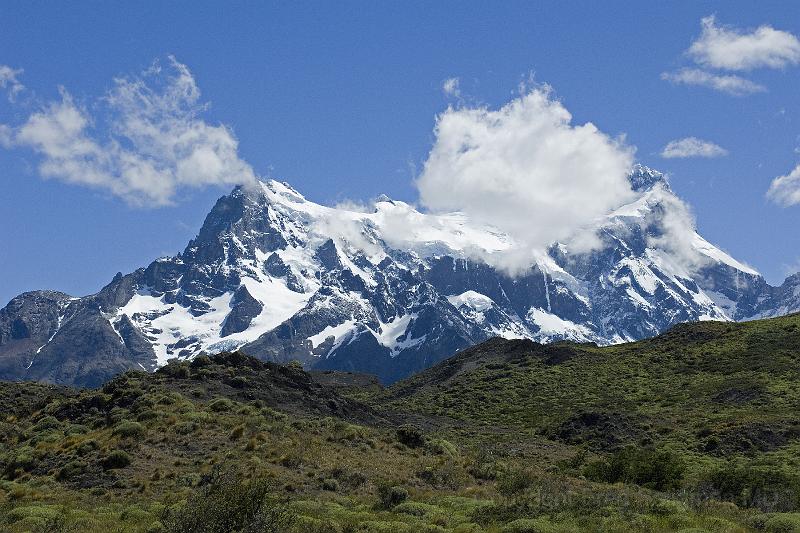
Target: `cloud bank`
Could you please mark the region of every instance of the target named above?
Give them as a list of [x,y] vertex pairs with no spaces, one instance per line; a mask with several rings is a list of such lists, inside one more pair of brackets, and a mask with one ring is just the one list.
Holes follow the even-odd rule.
[[[227,126],[209,124],[200,117],[208,106],[200,101],[200,92],[192,75],[186,66],[169,57],[165,64],[156,63],[140,75],[115,79],[113,88],[103,97],[88,107],[81,105],[62,87],[60,100],[47,103],[19,126],[0,131],[0,140],[6,139],[4,144],[30,148],[41,156],[39,171],[42,176],[106,191],[136,206],[160,206],[172,204],[180,188],[254,183],[256,178],[252,168],[237,155],[238,140]],[[89,109],[97,110],[94,116]]]
[[707,141],[694,137],[689,137],[671,141],[664,147],[661,153],[661,157],[666,158],[690,158],[694,157],[713,158],[727,155],[728,151],[713,142]]
[[776,177],[772,182],[767,192],[767,198],[779,205],[786,207],[800,205],[800,164],[798,164],[788,175]]
[[549,87],[535,87],[497,110],[485,108],[450,107],[437,118],[434,145],[416,182],[422,204],[433,212],[461,211],[476,222],[488,224],[509,234],[519,245],[520,255],[505,267],[510,270],[529,266],[534,255],[556,241],[567,239],[594,219],[631,199],[633,194],[627,177],[633,162],[634,149],[618,139],[611,138],[592,124],[573,125],[571,115],[561,103],[553,98]]
[[702,35],[690,45],[688,53],[698,64],[712,68],[735,71],[747,71],[757,68],[782,68],[786,66],[800,63],[800,40],[791,33],[774,29],[768,25],[763,25],[748,33],[733,28],[717,25],[714,15],[701,19]]

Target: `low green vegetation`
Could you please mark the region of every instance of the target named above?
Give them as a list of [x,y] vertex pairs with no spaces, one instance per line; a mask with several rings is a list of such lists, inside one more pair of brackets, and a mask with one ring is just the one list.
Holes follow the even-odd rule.
[[498,532],[649,531],[800,532],[800,316],[741,324],[704,323],[681,326],[656,339],[607,348],[563,343],[544,347],[521,341],[489,341],[388,389],[352,387],[342,375],[336,387],[324,386],[299,368],[261,363],[240,354],[222,354],[169,365],[153,375],[129,371],[96,390],[74,390],[38,384],[0,383],[0,531],[19,532],[111,531],[116,532]]

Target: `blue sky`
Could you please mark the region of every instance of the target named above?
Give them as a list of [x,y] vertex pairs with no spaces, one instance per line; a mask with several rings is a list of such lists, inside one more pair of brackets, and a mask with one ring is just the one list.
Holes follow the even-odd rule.
[[[170,54],[189,69],[209,107],[203,116],[208,125],[226,124],[239,140],[238,154],[257,174],[286,180],[312,200],[329,204],[347,199],[366,200],[382,193],[414,203],[420,195],[412,183],[433,146],[436,116],[452,105],[501,107],[518,95],[518,85],[532,74],[537,82],[549,84],[576,124],[591,122],[611,137],[624,134],[638,161],[669,173],[673,188],[692,206],[701,234],[777,283],[791,270],[800,270],[800,205],[782,206],[764,196],[774,178],[789,174],[800,163],[800,66],[790,62],[778,68],[704,63],[686,51],[701,35],[701,19],[714,14],[717,26],[746,34],[765,24],[800,37],[800,5],[787,2],[663,2],[643,7],[642,2],[483,2],[339,2],[262,4],[225,2],[80,3],[4,2],[0,7],[0,65],[10,66],[23,89],[12,98],[0,97],[0,123],[16,127],[66,89],[76,103],[91,113],[120,76],[136,75]],[[96,291],[118,271],[128,272],[159,256],[179,252],[196,232],[215,199],[231,187],[178,188],[169,207],[137,206],[110,192],[40,177],[41,155],[22,142],[0,150],[2,230],[0,234],[0,299],[3,303],[21,291],[52,287],[78,296]],[[718,76],[739,76],[763,88],[753,94],[736,96],[706,87],[669,82],[661,74],[700,69]],[[663,158],[660,154],[668,142],[689,137],[713,142],[728,153],[720,157]],[[443,92],[444,81],[458,77],[459,98]]]

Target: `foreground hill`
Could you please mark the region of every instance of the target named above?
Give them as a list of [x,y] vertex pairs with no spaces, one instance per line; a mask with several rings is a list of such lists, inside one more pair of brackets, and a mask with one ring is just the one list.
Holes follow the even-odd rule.
[[800,376],[800,315],[737,324],[709,322],[679,326],[654,339],[611,347],[569,343],[542,345],[529,341],[494,339],[466,350],[412,378],[385,389],[366,376],[333,372],[306,373],[296,363],[281,367],[233,352],[168,364],[155,373],[126,372],[95,391],[32,383],[2,383],[0,402],[5,417],[0,424],[0,531],[170,531],[390,532],[757,531],[800,531]]
[[781,287],[771,287],[758,273],[715,247],[695,232],[683,206],[661,173],[637,165],[630,174],[632,201],[595,221],[571,242],[554,243],[512,277],[499,266],[521,250],[510,236],[458,213],[439,215],[420,213],[411,205],[380,197],[369,210],[331,208],[311,202],[286,184],[273,181],[235,190],[215,203],[198,234],[178,256],[159,259],[127,275],[120,274],[96,294],[77,298],[52,290],[21,294],[0,311],[0,379],[43,381],[81,386],[97,386],[126,369],[153,371],[173,358],[189,359],[199,354],[237,349],[263,360],[282,362],[298,359],[306,368],[360,371],[376,375],[387,384],[426,368],[464,348],[496,336],[551,342],[565,339],[608,344],[654,336],[677,323],[702,320],[739,320],[780,315],[800,309],[800,276],[789,277]]

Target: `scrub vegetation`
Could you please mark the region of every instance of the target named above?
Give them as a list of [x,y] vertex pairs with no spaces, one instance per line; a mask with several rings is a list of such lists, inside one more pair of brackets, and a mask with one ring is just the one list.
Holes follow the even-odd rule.
[[173,362],[153,374],[126,372],[97,389],[77,389],[30,383],[0,383],[0,530],[12,532],[398,532],[747,531],[800,532],[800,315],[736,324],[710,322],[682,325],[654,339],[611,347],[566,343],[543,346],[527,341],[489,340],[389,388],[358,386],[365,378],[342,373],[306,373],[297,365],[266,364],[236,352],[199,357],[191,362]]

